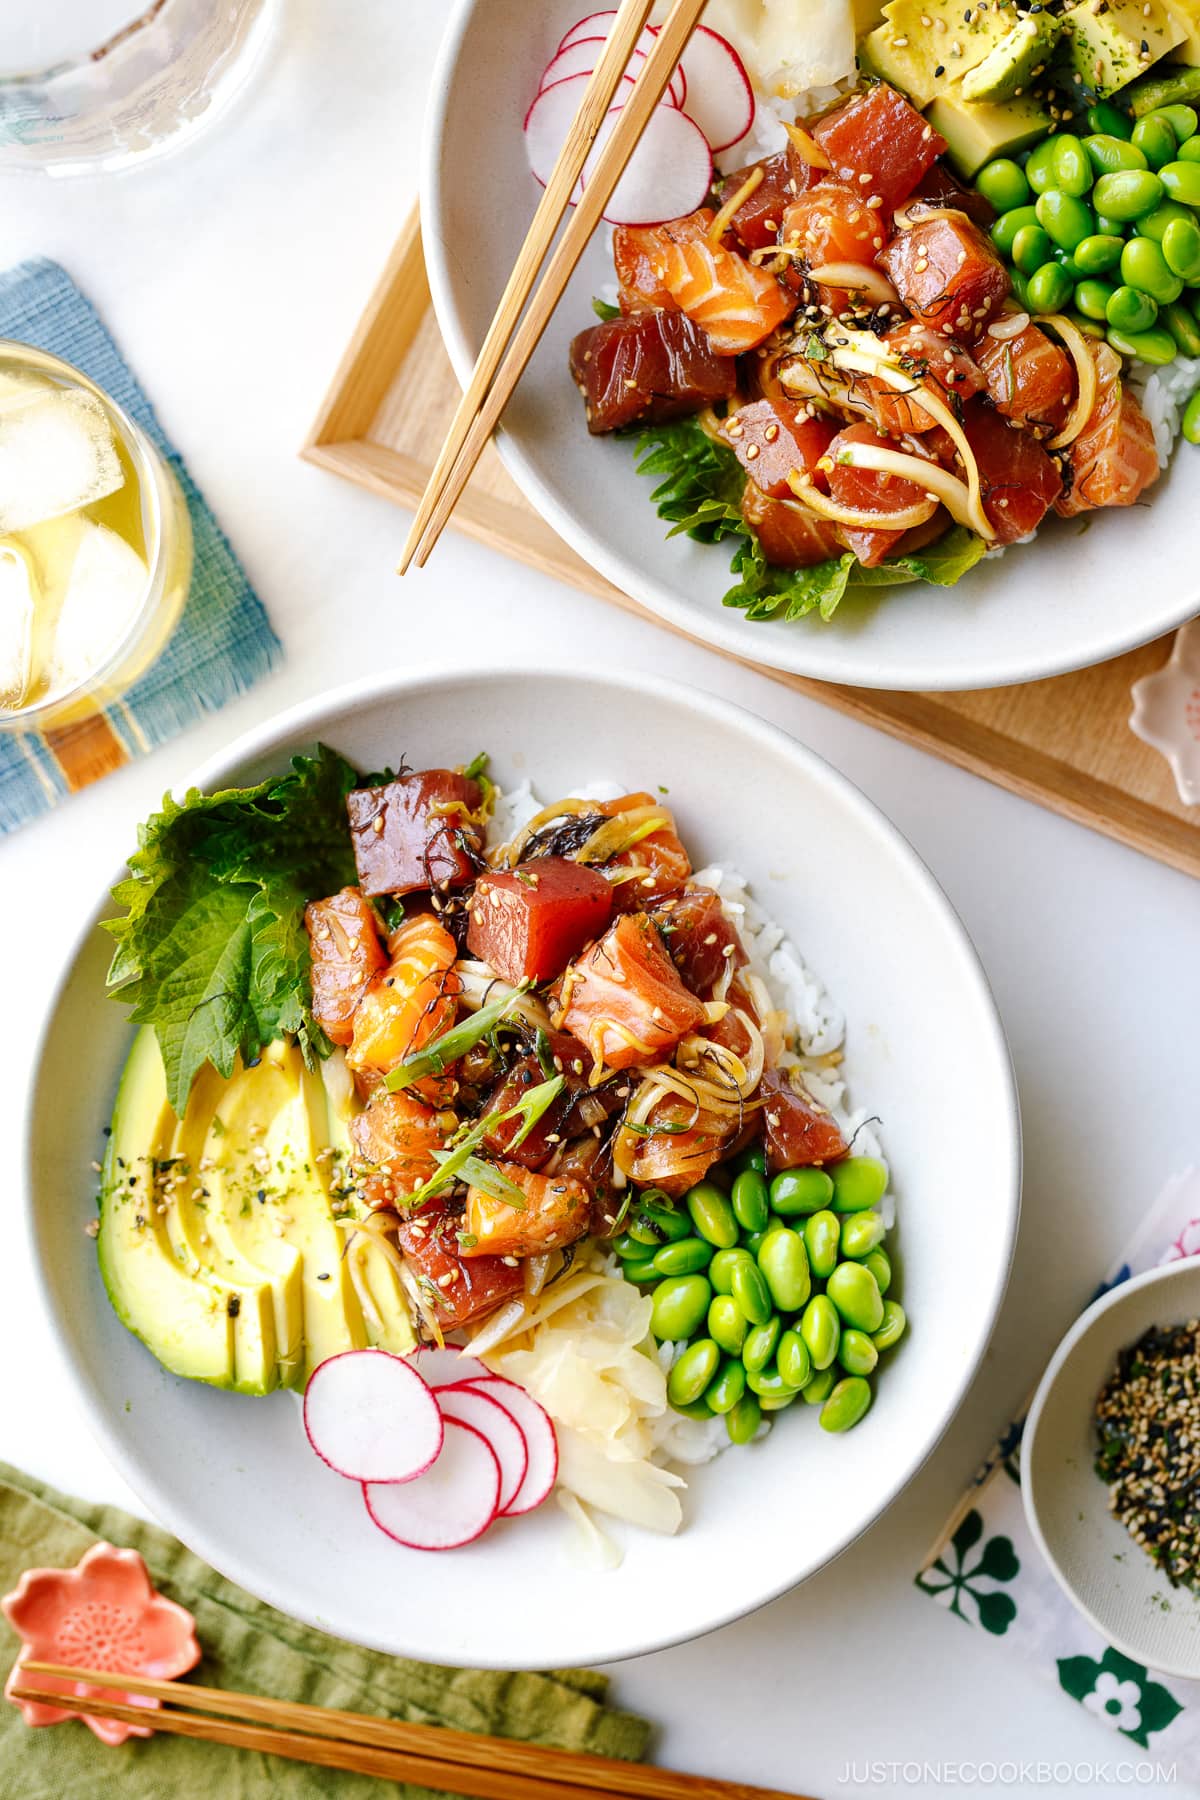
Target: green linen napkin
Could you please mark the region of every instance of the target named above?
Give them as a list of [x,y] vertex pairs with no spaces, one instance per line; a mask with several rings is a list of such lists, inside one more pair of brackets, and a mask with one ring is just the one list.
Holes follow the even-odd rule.
[[[204,1656],[192,1678],[211,1685],[633,1760],[643,1757],[651,1731],[647,1721],[604,1705],[607,1677],[586,1671],[514,1674],[444,1668],[364,1650],[301,1624],[227,1581],[169,1534],[114,1507],[91,1504],[62,1494],[0,1461],[0,1592],[10,1592],[30,1566],[72,1566],[98,1538],[139,1551],[157,1588],[193,1613]],[[0,1702],[0,1793],[28,1800],[95,1800],[100,1790],[134,1800],[193,1800],[206,1793],[228,1800],[307,1800],[325,1794],[351,1800],[426,1800],[427,1790],[163,1735],[109,1749],[77,1721],[31,1730],[15,1707]],[[0,1682],[5,1678],[17,1651],[16,1637],[0,1618]]]

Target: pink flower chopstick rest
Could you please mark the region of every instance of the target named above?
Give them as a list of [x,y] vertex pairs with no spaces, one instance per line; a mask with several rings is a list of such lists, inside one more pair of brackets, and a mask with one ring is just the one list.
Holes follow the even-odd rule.
[[[40,1661],[162,1680],[175,1679],[196,1665],[201,1654],[191,1613],[156,1592],[140,1554],[101,1542],[92,1547],[73,1569],[28,1569],[13,1592],[0,1599],[0,1608],[22,1640],[22,1649],[5,1685],[6,1698],[21,1681],[22,1663]],[[118,1691],[37,1675],[37,1686],[154,1710],[160,1703]],[[152,1736],[152,1727],[83,1715],[83,1721],[106,1745],[120,1745],[131,1736]],[[17,1701],[29,1726],[46,1726],[77,1716],[51,1705]]]

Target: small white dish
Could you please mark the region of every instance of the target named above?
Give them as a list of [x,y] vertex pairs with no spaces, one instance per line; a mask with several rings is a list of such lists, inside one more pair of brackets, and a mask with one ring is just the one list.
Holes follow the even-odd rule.
[[[125,1009],[104,992],[112,941],[97,922],[114,911],[105,885],[70,957],[38,1055],[22,1180],[32,1250],[54,1338],[67,1360],[84,1408],[108,1455],[146,1504],[198,1554],[274,1606],[355,1643],[447,1664],[539,1669],[637,1655],[706,1632],[775,1598],[834,1558],[881,1514],[925,1460],[964,1397],[992,1330],[1007,1279],[1019,1213],[1020,1139],[1015,1087],[1002,1028],[975,951],[943,893],[897,830],[842,776],[780,731],[698,690],[606,672],[486,670],[413,678],[388,676],[306,703],[257,729],[194,775],[202,789],[259,780],[320,739],[363,768],[454,764],[486,748],[502,788],[528,780],[549,799],[588,779],[611,778],[627,789],[663,786],[698,864],[719,859],[741,869],[846,1014],[850,1090],[879,1116],[898,1200],[899,1289],[912,1329],[889,1363],[865,1422],[843,1438],[823,1433],[807,1408],[782,1416],[766,1441],[689,1472],[684,1529],[673,1539],[615,1526],[626,1559],[613,1573],[583,1566],[572,1548],[576,1529],[554,1503],[446,1556],[402,1549],[370,1525],[358,1489],[321,1464],[307,1446],[295,1396],[242,1397],[168,1375],[110,1310],[85,1224],[95,1211],[94,1163],[131,1033]],[[971,1254],[962,1253],[963,1171],[970,1171]]]
[[1021,1448],[1022,1495],[1029,1526],[1057,1582],[1081,1615],[1116,1649],[1153,1671],[1200,1680],[1200,1596],[1185,1587],[1174,1587],[1108,1510],[1108,1487],[1093,1470],[1097,1441],[1093,1417],[1096,1400],[1123,1349],[1135,1343],[1151,1325],[1170,1327],[1200,1316],[1200,1258],[1190,1257],[1136,1276],[1098,1299],[1065,1336],[1044,1373],[1028,1415]]
[[[591,299],[604,294],[614,278],[607,229],[596,232],[504,416],[499,452],[526,497],[558,534],[604,577],[672,624],[729,654],[821,680],[891,690],[963,690],[1030,681],[1103,661],[1169,631],[1200,609],[1200,568],[1189,550],[1194,536],[1194,463],[1185,444],[1142,505],[1049,522],[1034,543],[985,560],[952,589],[912,584],[844,604],[832,621],[752,622],[722,602],[732,584],[729,547],[670,537],[649,499],[654,482],[636,474],[632,441],[588,436],[581,401],[568,372],[568,344],[595,320]],[[464,387],[534,212],[540,192],[527,166],[521,124],[547,62],[569,26],[589,10],[585,0],[456,0],[430,90],[421,187],[423,242],[434,306],[456,375]]]

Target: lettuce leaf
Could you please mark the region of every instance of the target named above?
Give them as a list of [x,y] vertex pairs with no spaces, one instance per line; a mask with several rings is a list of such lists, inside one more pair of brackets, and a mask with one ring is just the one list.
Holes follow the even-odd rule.
[[132,1007],[132,1022],[153,1025],[163,1054],[170,1103],[181,1114],[195,1074],[207,1061],[228,1077],[239,1054],[248,1062],[281,1033],[294,1034],[310,1066],[332,1048],[312,1015],[305,904],[357,879],[344,802],[359,775],[339,754],[319,745],[313,757],[295,757],[288,773],[251,787],[203,795],[194,789],[180,802],[166,795],[162,809],[142,825],[128,876],[112,892],[125,911],[105,924],[118,943],[107,978],[111,991]]
[[637,430],[636,465],[639,474],[663,477],[650,496],[661,518],[671,523],[671,535],[683,533],[704,544],[738,538],[730,568],[738,580],[724,597],[724,605],[743,609],[750,620],[777,619],[792,621],[814,611],[828,622],[847,593],[921,580],[940,586],[951,586],[985,553],[984,543],[959,525],[929,548],[865,570],[850,551],[813,567],[798,570],[782,569],[767,562],[757,535],[742,518],[740,504],[746,475],[733,451],[711,439],[694,416]]

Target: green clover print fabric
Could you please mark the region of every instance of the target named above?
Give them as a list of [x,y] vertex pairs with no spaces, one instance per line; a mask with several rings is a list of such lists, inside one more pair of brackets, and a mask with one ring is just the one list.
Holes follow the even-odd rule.
[[[1181,1767],[1196,1767],[1200,1759],[1200,1684],[1155,1674],[1109,1647],[1075,1612],[1044,1563],[1026,1524],[1020,1489],[1022,1415],[1001,1437],[916,1577],[916,1585],[953,1615],[1010,1647],[1099,1722],[1145,1752],[1179,1754]],[[1133,1245],[1101,1291],[1159,1264],[1200,1253],[1200,1169],[1173,1178],[1151,1209]]]

